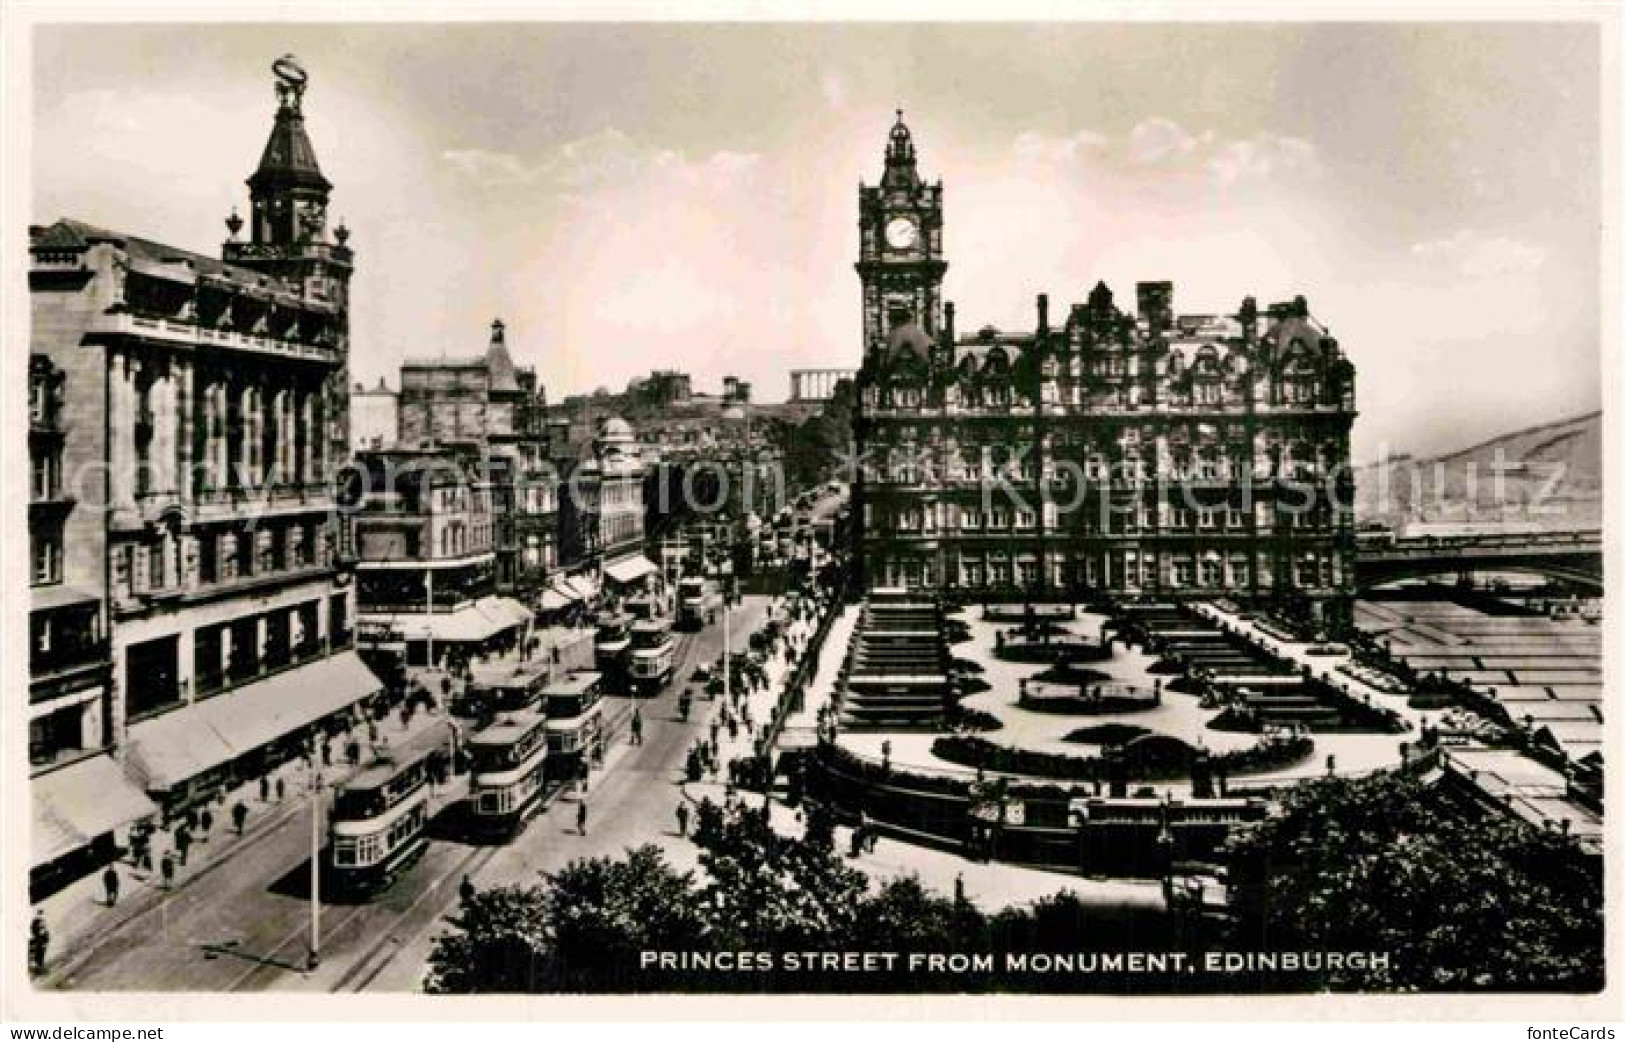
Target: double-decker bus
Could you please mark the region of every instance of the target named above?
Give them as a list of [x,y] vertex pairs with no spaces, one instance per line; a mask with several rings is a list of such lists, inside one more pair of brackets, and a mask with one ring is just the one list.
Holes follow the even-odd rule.
[[670,619],[655,618],[638,621],[632,626],[629,672],[634,692],[641,695],[653,694],[669,683],[675,668],[676,640],[672,633]]
[[624,676],[631,642],[630,637],[631,617],[623,613],[603,613],[598,617],[594,643],[596,669],[608,678],[617,679]]
[[329,842],[326,854],[332,888],[338,895],[363,896],[383,888],[424,849],[430,809],[429,785],[431,778],[449,775],[454,738],[450,730],[434,727],[392,748],[378,748],[373,759],[337,788],[329,821]]
[[507,839],[518,833],[530,815],[539,805],[543,795],[548,748],[547,719],[544,712],[528,709],[504,714],[490,725],[471,736],[468,741],[471,776],[469,802],[471,831],[478,838]]
[[561,781],[571,781],[583,776],[593,747],[601,735],[602,691],[602,675],[597,671],[572,670],[551,682],[544,691],[548,752],[553,761],[549,777]]
[[678,586],[678,627],[687,630],[697,630],[714,621],[721,604],[721,597],[712,584],[699,575],[680,579]]

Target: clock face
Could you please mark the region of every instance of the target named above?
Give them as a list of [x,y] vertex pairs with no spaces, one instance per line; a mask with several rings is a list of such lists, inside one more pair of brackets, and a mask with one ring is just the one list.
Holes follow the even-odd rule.
[[907,217],[898,217],[893,219],[887,224],[885,232],[887,243],[895,249],[906,249],[914,245],[917,239],[918,229],[914,221]]

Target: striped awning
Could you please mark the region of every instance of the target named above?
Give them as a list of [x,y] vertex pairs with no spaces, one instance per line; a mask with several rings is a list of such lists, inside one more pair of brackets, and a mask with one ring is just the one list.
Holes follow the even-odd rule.
[[98,838],[129,823],[157,814],[158,808],[125,774],[122,768],[108,755],[98,755],[38,776],[32,780],[33,847],[31,865],[44,865],[93,842]]
[[658,566],[642,555],[633,556],[606,564],[604,568],[605,575],[614,582],[625,584],[633,583],[659,571]]
[[148,792],[163,792],[213,768],[250,753],[377,693],[383,685],[353,650],[292,669],[130,727],[128,762],[131,776],[144,784]]

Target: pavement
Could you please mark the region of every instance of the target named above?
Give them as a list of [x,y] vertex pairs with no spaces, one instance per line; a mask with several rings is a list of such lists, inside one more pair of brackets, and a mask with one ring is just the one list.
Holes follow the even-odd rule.
[[[370,945],[369,936],[431,906],[448,879],[453,892],[461,870],[481,849],[435,840],[418,864],[369,906],[323,902],[323,962],[316,974],[303,973],[309,938],[310,770],[297,760],[271,774],[271,798],[261,802],[257,779],[237,788],[216,808],[214,826],[190,848],[187,866],[178,869],[174,889],[165,889],[156,873],[140,872],[125,861],[115,866],[122,879],[118,904],[106,906],[99,872],[40,902],[53,938],[46,973],[38,982],[41,987],[95,990],[245,990],[275,986],[290,976],[322,981],[347,971],[348,960]],[[560,628],[561,668],[591,664],[591,631]],[[440,711],[416,713],[408,729],[393,715],[380,727],[384,735],[397,741],[433,727],[444,727],[450,718]],[[229,821],[229,807],[239,799],[250,809],[244,834],[237,837]],[[323,770],[326,783],[343,781],[350,769],[338,765]],[[152,851],[155,866],[167,846],[166,833],[158,833]],[[438,810],[455,801],[458,793],[442,791],[435,801]],[[284,782],[284,799],[275,798],[275,780]]]
[[[174,911],[190,907],[201,892],[218,893],[226,889],[220,869],[244,860],[253,863],[268,849],[281,851],[292,846],[308,856],[308,821],[314,769],[295,759],[269,774],[269,799],[260,800],[258,779],[237,787],[212,809],[213,829],[197,829],[184,866],[178,866],[173,887],[165,887],[159,871],[143,871],[125,860],[113,864],[121,880],[117,904],[107,904],[100,872],[85,877],[34,906],[44,912],[52,937],[52,951],[41,986],[79,988],[93,986],[85,982],[100,979],[100,968],[140,941],[156,918],[166,929]],[[442,712],[418,712],[406,726],[395,713],[380,724],[380,736],[397,743],[436,728],[445,728],[450,718]],[[320,770],[324,785],[340,784],[357,770],[339,762]],[[153,865],[174,845],[169,831],[161,830],[152,836]],[[240,801],[249,809],[243,832],[239,836],[230,820],[229,807]],[[366,741],[364,726],[347,732]],[[343,748],[346,738],[340,737],[333,742],[335,752]],[[282,797],[277,796],[277,782],[282,783]]]
[[[953,894],[956,882],[963,886],[966,896],[987,911],[1023,904],[1064,891],[1071,891],[1087,903],[1162,909],[1165,905],[1160,882],[1088,878],[1003,863],[973,862],[953,854],[882,836],[848,863],[868,875],[873,891],[895,878],[914,876],[927,889],[943,895]],[[820,649],[817,669],[801,709],[786,719],[786,730],[802,727],[815,729],[819,710],[833,699],[836,680],[861,611],[856,605],[844,607]],[[768,660],[769,685],[739,701],[749,707],[753,721],[766,720],[795,664],[782,652]],[[706,798],[723,805],[731,798],[759,805],[761,794],[736,795],[722,777],[684,784],[682,788],[691,801]],[[777,832],[789,836],[804,835],[802,811],[769,800],[769,820]],[[732,758],[750,755],[754,748],[751,736],[742,727],[736,737],[720,728],[718,761],[725,766]],[[816,631],[816,620],[795,623],[790,629],[791,645],[799,647]],[[836,850],[850,851],[852,829],[846,826],[835,827]],[[709,707],[708,719],[720,716],[725,705],[720,701]]]

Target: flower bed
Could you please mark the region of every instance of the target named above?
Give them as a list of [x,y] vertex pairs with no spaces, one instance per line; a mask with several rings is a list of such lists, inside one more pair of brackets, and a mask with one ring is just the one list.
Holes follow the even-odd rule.
[[1131,724],[1117,723],[1106,723],[1077,729],[1068,733],[1062,740],[1067,742],[1100,746],[1120,745],[1132,739],[1152,733],[1150,729]]

